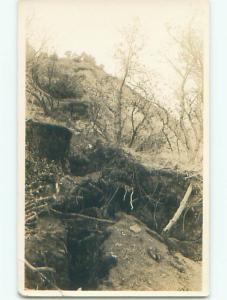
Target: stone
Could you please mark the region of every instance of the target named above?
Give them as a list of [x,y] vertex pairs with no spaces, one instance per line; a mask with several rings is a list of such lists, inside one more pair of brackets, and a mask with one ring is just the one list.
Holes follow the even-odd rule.
[[137,224],[133,224],[135,225],[130,226],[130,230],[134,232],[134,233],[138,233],[141,232],[141,229],[139,225]]

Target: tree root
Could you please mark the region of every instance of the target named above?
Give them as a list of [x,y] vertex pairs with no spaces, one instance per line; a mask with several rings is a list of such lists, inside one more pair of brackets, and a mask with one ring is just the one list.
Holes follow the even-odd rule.
[[56,273],[56,270],[54,268],[48,267],[35,267],[31,264],[25,259],[25,264],[31,271],[36,272],[40,272],[38,273],[43,272],[47,272]]
[[102,219],[85,215],[76,213],[64,213],[56,210],[52,208],[50,210],[54,215],[59,216],[64,219],[72,219],[76,218],[85,219],[97,222],[111,224],[111,225],[116,223],[115,222],[107,219]]

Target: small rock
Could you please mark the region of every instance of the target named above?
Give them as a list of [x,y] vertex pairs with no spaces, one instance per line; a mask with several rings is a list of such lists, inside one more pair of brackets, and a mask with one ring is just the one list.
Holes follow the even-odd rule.
[[151,258],[158,262],[161,260],[161,255],[159,254],[157,249],[152,247],[149,247],[147,250],[148,253]]
[[111,254],[110,255],[103,257],[102,264],[102,272],[106,272],[107,271],[113,267],[117,265],[118,259],[119,258],[115,255]]
[[172,266],[178,270],[179,272],[183,273],[187,272],[186,271],[183,265],[182,266],[179,262],[175,261],[176,262],[172,261],[170,262],[171,266]]
[[141,232],[141,229],[139,225],[137,224],[133,224],[135,225],[130,226],[130,230],[134,232],[134,233],[138,233]]

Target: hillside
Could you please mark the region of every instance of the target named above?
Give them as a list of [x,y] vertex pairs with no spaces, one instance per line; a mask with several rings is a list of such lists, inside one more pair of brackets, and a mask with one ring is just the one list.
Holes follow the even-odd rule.
[[[201,271],[202,249],[201,241],[202,229],[201,181],[200,175],[184,173],[178,170],[158,168],[151,165],[145,167],[122,149],[98,143],[89,146],[70,130],[62,126],[30,120],[26,124],[26,200],[25,204],[26,216],[26,241],[25,245],[26,269],[26,287],[30,289],[89,290],[170,290],[174,288],[179,291],[199,290],[201,286]],[[189,184],[193,184],[193,191],[183,214],[167,236],[161,234],[179,206]],[[169,285],[170,279],[174,284]]]
[[128,39],[129,48],[118,51],[121,68],[117,77],[107,74],[102,66],[97,65],[93,57],[85,53],[79,54],[68,52],[61,58],[54,53],[49,53],[43,49],[36,50],[27,42],[26,71],[26,122],[25,173],[26,177],[25,218],[25,285],[27,289],[76,290],[157,290],[196,291],[201,290],[202,280],[203,193],[202,160],[203,136],[202,118],[201,67],[193,64],[176,94],[178,105],[174,112],[164,104],[152,78],[138,62],[139,57],[134,39]]

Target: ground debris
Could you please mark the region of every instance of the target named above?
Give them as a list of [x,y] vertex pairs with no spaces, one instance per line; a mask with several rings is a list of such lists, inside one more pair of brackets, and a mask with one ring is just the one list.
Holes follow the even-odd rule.
[[[110,234],[104,242],[102,248],[104,254],[109,252],[110,248],[118,259],[117,265],[110,269],[109,276],[101,279],[96,290],[129,290],[146,291],[151,290],[156,291],[181,290],[183,289],[187,291],[196,290],[200,290],[202,277],[201,272],[201,264],[184,257],[179,253],[172,255],[165,244],[146,232],[146,226],[141,224],[141,231],[139,235],[135,235],[128,227],[128,223],[136,223],[138,219],[123,213],[117,223],[109,228]],[[126,237],[121,235],[123,231],[127,233]],[[121,247],[118,246],[120,243]]]
[[150,257],[154,259],[155,261],[159,262],[161,260],[161,256],[158,252],[157,248],[149,247],[147,250],[148,253]]
[[[178,261],[175,256],[182,255],[196,260],[201,259],[201,242],[199,238],[202,232],[202,207],[197,205],[201,195],[199,188],[193,188],[189,204],[171,230],[171,237],[165,237],[160,234],[176,211],[191,179],[173,170],[167,170],[147,168],[140,164],[131,156],[120,149],[103,146],[91,147],[82,153],[71,153],[69,159],[71,172],[66,173],[61,163],[46,158],[38,159],[30,153],[27,158],[26,165],[26,203],[25,207],[26,217],[26,258],[33,267],[46,267],[55,269],[56,273],[45,279],[36,278],[38,275],[27,268],[26,273],[26,288],[48,289],[93,290],[168,290],[168,281],[172,282],[169,289],[175,286],[176,290],[195,290],[200,288],[201,279],[200,275],[201,265],[188,259]],[[196,278],[196,284],[191,287],[189,278]],[[192,236],[196,243],[185,242]]]

